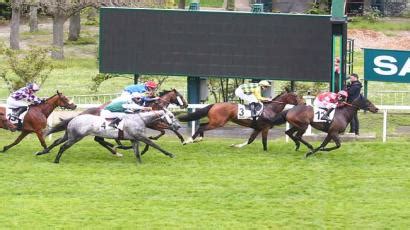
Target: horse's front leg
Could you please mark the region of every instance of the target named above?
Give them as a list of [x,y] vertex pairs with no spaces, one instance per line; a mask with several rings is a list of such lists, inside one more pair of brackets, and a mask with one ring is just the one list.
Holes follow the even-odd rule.
[[172,130],[177,136],[180,140],[182,144],[183,143],[184,143],[185,140],[184,139],[182,135],[176,130]]
[[21,133],[15,141],[11,144],[10,145],[4,146],[2,152],[5,152],[12,147],[16,145],[20,142],[21,142],[21,140],[25,138],[29,133],[28,131],[22,131]]
[[153,136],[149,137],[150,139],[155,140],[159,139],[159,138],[165,134],[165,130],[161,129],[154,129],[160,132],[160,134],[156,136]]
[[251,135],[247,141],[243,143],[239,144],[232,144],[231,147],[241,148],[252,143],[254,141],[261,131],[262,130],[256,129],[254,129]]
[[328,134],[325,138],[321,145],[318,148],[314,149],[307,153],[306,154],[305,156],[306,158],[315,153],[318,151],[323,150],[324,148],[329,142],[332,138],[330,134]]
[[333,139],[336,145],[336,146],[328,148],[323,148],[326,146],[324,146],[318,150],[321,151],[330,151],[340,148],[341,144],[340,138],[338,134],[334,135],[332,135],[331,139]]

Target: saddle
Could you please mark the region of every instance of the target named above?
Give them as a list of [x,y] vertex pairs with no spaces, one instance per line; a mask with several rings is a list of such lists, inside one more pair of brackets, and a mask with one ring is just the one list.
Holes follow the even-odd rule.
[[[248,105],[238,104],[238,111],[237,118],[240,119],[250,119],[254,118],[252,116],[251,105]],[[263,104],[261,103],[254,103],[255,115],[257,119],[262,113],[263,109]]]

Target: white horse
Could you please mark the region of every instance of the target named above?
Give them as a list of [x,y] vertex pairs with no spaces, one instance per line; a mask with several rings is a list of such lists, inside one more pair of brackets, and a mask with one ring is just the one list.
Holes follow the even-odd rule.
[[[131,140],[135,155],[141,164],[141,156],[139,150],[139,141],[140,141],[159,150],[164,154],[172,158],[175,156],[169,152],[164,150],[145,136],[146,126],[159,120],[163,120],[175,128],[179,128],[180,126],[178,122],[171,112],[162,110],[157,111],[155,111],[132,114],[127,114],[122,121],[123,131],[123,135],[121,135],[118,129],[108,126],[108,122],[103,117],[88,114],[80,115],[71,120],[68,125],[64,136],[51,145],[47,152],[56,146],[64,142],[59,151],[54,162],[58,164],[62,154],[66,150],[86,136],[95,136],[105,138],[114,139]],[[46,152],[39,154],[38,155],[44,154]]]

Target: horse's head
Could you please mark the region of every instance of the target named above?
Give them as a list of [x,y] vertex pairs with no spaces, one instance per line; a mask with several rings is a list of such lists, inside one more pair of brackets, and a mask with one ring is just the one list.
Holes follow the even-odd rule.
[[163,108],[164,114],[160,117],[170,126],[171,130],[173,130],[177,131],[181,126],[179,122],[173,113],[167,109]]
[[5,128],[3,129],[9,130],[13,132],[17,130],[17,127],[6,118],[5,114],[1,113],[0,114],[0,128]]
[[58,91],[57,92],[56,96],[58,97],[56,102],[58,107],[59,106],[68,109],[72,110],[76,109],[77,106],[70,100],[68,98]]
[[188,107],[188,105],[186,101],[182,95],[175,89],[173,89],[169,91],[163,91],[160,95],[161,100],[172,104],[179,105],[181,109]]
[[296,105],[300,104],[304,104],[305,103],[303,99],[295,93],[293,92],[285,92],[280,95],[276,97],[278,101],[280,101],[286,104]]
[[373,113],[377,113],[379,109],[371,102],[361,94],[360,95],[360,96],[353,100],[352,105],[355,106],[360,109],[367,110],[368,110]]

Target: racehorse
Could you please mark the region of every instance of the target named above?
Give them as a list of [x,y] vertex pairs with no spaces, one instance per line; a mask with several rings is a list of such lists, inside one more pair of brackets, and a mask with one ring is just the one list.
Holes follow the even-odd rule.
[[163,110],[158,111],[155,111],[125,115],[123,121],[124,125],[123,134],[121,137],[117,129],[111,128],[107,128],[106,121],[103,117],[88,114],[80,115],[72,119],[68,125],[65,133],[60,143],[65,142],[60,148],[54,162],[58,164],[62,154],[66,150],[86,136],[96,136],[104,138],[127,140],[131,140],[136,157],[141,164],[141,155],[138,147],[140,141],[159,150],[164,154],[172,158],[175,156],[169,152],[164,150],[144,135],[146,126],[160,119],[165,120],[172,126],[178,126],[177,120],[167,118],[167,112]]
[[7,119],[6,114],[6,109],[4,107],[0,107],[0,128],[1,128],[12,131],[13,132],[17,130],[17,127],[11,122]]
[[184,142],[185,144],[194,142],[195,139],[199,134],[202,140],[204,135],[204,131],[211,130],[219,127],[223,127],[228,121],[230,121],[243,126],[253,128],[254,130],[247,142],[238,145],[234,145],[234,147],[242,147],[253,142],[260,132],[262,132],[262,142],[264,151],[267,151],[267,137],[269,129],[273,127],[271,121],[274,117],[284,109],[287,103],[288,104],[296,105],[304,102],[303,100],[293,92],[285,92],[275,97],[272,101],[264,102],[264,109],[259,119],[255,121],[248,119],[238,119],[238,103],[227,103],[229,102],[211,104],[206,107],[197,110],[193,113],[186,114],[179,117],[179,121],[191,121],[199,119],[206,116],[208,117],[208,123],[201,124],[192,137],[188,140]]
[[[153,110],[160,110],[166,108],[171,104],[179,105],[181,109],[182,108],[186,108],[188,105],[184,97],[175,89],[168,91],[164,90],[160,95],[159,100],[153,101],[146,106],[152,106]],[[173,131],[179,138],[183,142],[184,140],[181,134],[175,129],[170,128],[169,124],[166,123],[160,120],[155,122],[148,125],[147,127],[161,132],[160,135],[154,137],[150,137],[150,139],[157,139],[165,133],[164,129],[169,129]],[[46,130],[45,136],[58,132],[66,130],[68,123],[75,117],[63,120],[59,123],[47,131]],[[94,140],[115,155],[120,156],[114,148],[113,150],[114,145],[108,142],[104,141],[104,138],[95,136]],[[105,103],[99,107],[90,108],[86,110],[79,114],[80,115],[89,114],[99,116],[101,112],[109,103]],[[37,155],[47,154],[53,147],[57,145],[61,140],[57,139],[50,147],[42,151],[37,153]],[[133,147],[124,146],[117,140],[118,148],[123,149],[128,149]],[[148,149],[150,145],[146,145],[144,149],[141,154],[143,155]]]
[[30,105],[28,111],[23,120],[23,124],[22,128],[21,133],[13,143],[4,147],[2,152],[8,151],[7,150],[16,145],[22,140],[30,133],[35,132],[43,148],[46,149],[47,147],[43,135],[43,129],[46,128],[48,116],[53,112],[56,107],[61,107],[72,110],[76,109],[76,105],[73,103],[65,96],[61,93],[57,91],[57,93],[44,101],[44,102],[37,105]]
[[[359,109],[368,110],[373,113],[378,113],[378,108],[373,105],[370,101],[361,95],[351,102],[351,104],[347,103],[343,106],[336,109],[334,117],[331,123],[323,122],[313,122],[314,116],[314,112],[313,107],[304,105],[298,105],[289,110],[281,112],[273,122],[275,125],[282,124],[288,121],[292,127],[285,132],[294,142],[296,146],[296,151],[300,148],[300,141],[311,150],[305,154],[305,158],[319,151],[330,151],[339,148],[341,145],[339,135],[340,133],[344,132],[347,126]],[[302,137],[309,125],[319,130],[327,133],[327,135],[322,143],[318,148],[314,148],[311,144],[302,139]],[[335,147],[325,148],[326,146],[332,139],[336,143]]]

